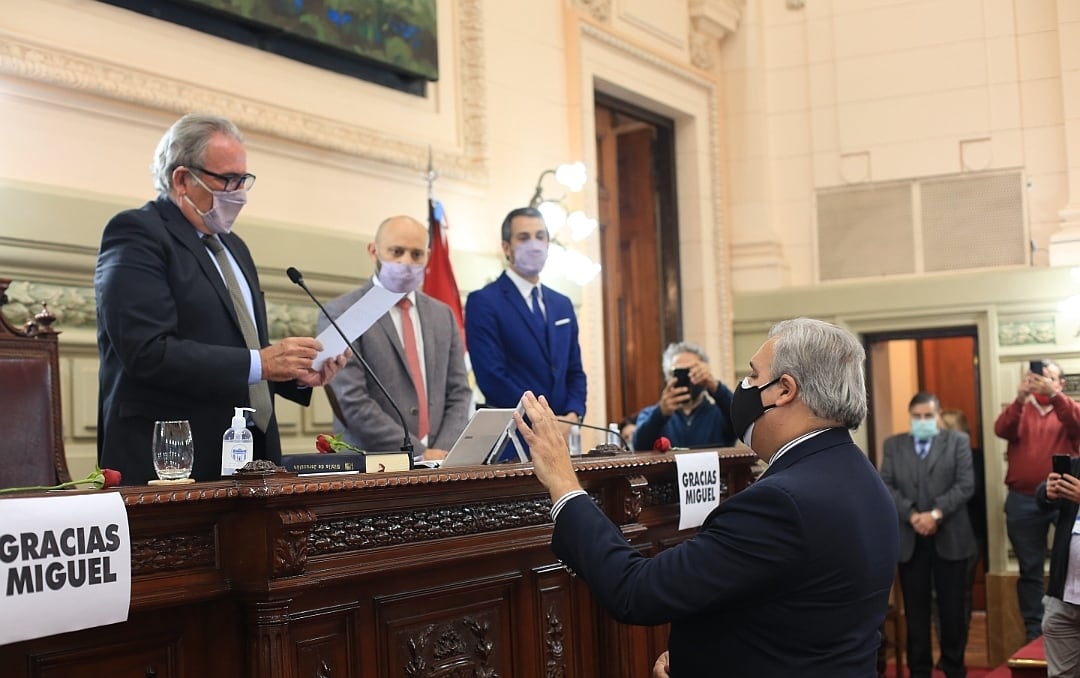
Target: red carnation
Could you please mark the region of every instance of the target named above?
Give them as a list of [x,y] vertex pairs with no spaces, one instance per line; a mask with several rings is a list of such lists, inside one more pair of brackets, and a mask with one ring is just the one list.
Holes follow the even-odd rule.
[[321,454],[331,453],[334,452],[332,446],[331,437],[325,434],[321,434],[317,436],[316,445],[316,449]]
[[666,452],[670,450],[672,446],[670,440],[665,436],[661,436],[656,439],[653,446],[653,450],[661,453]]
[[107,488],[119,486],[122,480],[122,476],[120,472],[112,469],[107,468],[105,469],[101,469],[104,479],[104,483],[103,488]]

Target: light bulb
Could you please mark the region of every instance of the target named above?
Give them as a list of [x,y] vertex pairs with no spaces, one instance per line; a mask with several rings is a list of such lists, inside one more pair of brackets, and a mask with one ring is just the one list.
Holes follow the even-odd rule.
[[549,236],[554,237],[563,227],[566,223],[567,219],[567,212],[560,202],[547,200],[541,203],[537,208],[541,213],[548,230]]
[[583,212],[579,210],[571,213],[566,217],[566,224],[570,229],[571,236],[573,240],[578,241],[583,240],[591,235],[598,225],[597,220],[589,217]]
[[556,181],[572,192],[578,192],[582,190],[587,180],[587,172],[585,164],[579,161],[571,164],[563,164],[558,167],[555,172]]

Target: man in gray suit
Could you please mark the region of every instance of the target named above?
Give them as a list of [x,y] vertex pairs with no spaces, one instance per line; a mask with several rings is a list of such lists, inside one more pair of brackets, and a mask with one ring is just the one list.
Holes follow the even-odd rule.
[[[380,223],[374,240],[367,249],[377,271],[365,285],[325,304],[328,313],[336,318],[376,285],[407,295],[353,343],[404,412],[417,460],[443,459],[469,420],[472,394],[466,373],[461,332],[449,306],[419,291],[429,253],[428,228],[408,216],[395,216]],[[344,439],[364,450],[381,451],[399,449],[403,439],[401,424],[393,408],[358,361],[348,361],[327,393],[336,402],[335,433],[344,431]],[[319,318],[319,332],[330,324],[325,318]]]
[[964,656],[967,634],[965,599],[967,560],[976,555],[976,543],[966,506],[975,489],[970,440],[966,433],[940,428],[940,404],[936,396],[927,392],[919,392],[910,400],[911,432],[889,437],[885,442],[881,474],[895,501],[900,527],[899,572],[907,623],[907,654],[912,678],[930,678],[933,667],[931,641],[931,584],[937,599],[941,645],[940,666],[948,678],[965,677]]

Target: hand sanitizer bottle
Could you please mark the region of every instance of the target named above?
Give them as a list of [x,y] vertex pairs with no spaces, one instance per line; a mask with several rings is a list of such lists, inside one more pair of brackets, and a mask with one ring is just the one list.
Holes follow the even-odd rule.
[[253,459],[253,436],[246,426],[244,411],[256,411],[251,408],[235,407],[230,429],[226,430],[223,436],[221,464],[221,475],[224,477],[233,475],[240,468]]
[[571,456],[577,456],[582,454],[581,443],[581,428],[577,425],[572,425],[570,431],[568,445]]

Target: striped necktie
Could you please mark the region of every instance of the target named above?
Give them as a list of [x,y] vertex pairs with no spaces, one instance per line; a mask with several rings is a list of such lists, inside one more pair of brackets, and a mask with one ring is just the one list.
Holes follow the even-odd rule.
[[[229,259],[217,235],[208,235],[201,240],[210,249],[221,271],[247,348],[251,350],[259,350],[261,347],[256,329]],[[262,380],[249,386],[249,405],[256,410],[251,416],[256,425],[261,431],[266,432],[272,412],[272,401],[267,380]]]

